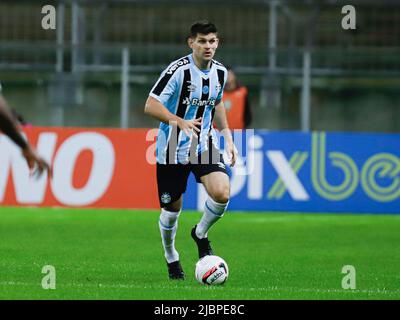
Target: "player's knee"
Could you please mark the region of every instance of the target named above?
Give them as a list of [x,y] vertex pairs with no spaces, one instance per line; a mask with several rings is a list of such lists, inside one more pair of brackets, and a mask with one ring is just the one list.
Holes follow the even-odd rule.
[[220,189],[215,191],[212,197],[215,202],[220,203],[226,203],[228,202],[230,197],[229,188],[222,188]]
[[169,211],[173,212],[177,212],[181,210],[182,208],[182,197],[179,198],[179,199],[165,206],[164,208]]

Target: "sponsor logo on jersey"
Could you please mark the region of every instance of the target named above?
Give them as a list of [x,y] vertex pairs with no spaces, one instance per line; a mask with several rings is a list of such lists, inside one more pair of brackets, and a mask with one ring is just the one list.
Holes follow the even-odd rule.
[[166,73],[169,74],[169,75],[174,73],[177,68],[183,65],[185,65],[189,63],[189,60],[187,59],[182,59],[184,60],[180,60],[176,63],[170,67]]
[[187,90],[190,92],[194,92],[196,89],[197,88],[193,81],[188,81],[186,82],[190,84],[187,86]]
[[183,104],[195,106],[200,106],[198,107],[205,106],[215,106],[215,103],[216,99],[203,100],[196,98],[190,99],[187,97],[186,97],[183,102]]

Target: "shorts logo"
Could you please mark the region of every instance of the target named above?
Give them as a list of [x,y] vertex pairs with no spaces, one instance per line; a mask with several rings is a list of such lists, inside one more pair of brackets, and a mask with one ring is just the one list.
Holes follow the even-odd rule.
[[225,169],[225,164],[221,162],[218,162],[217,164],[220,168]]
[[163,193],[161,196],[161,202],[165,204],[170,203],[171,201],[171,197],[169,193]]

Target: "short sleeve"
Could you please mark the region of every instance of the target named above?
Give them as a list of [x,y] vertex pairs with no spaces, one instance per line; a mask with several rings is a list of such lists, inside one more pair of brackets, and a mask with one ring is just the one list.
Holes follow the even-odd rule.
[[179,74],[180,74],[179,70],[173,74],[169,74],[166,69],[161,75],[151,90],[149,95],[154,98],[161,102],[162,104],[166,105],[170,99],[174,94],[178,88]]

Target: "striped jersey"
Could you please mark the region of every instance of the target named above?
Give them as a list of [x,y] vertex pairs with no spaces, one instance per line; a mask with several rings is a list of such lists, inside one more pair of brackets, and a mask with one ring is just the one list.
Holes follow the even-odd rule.
[[188,135],[174,126],[161,122],[159,128],[157,139],[156,152],[157,162],[161,164],[172,163],[180,163],[185,164],[189,162],[191,152],[198,156],[209,149],[212,144],[219,151],[219,146],[215,130],[212,125],[215,111],[215,106],[221,102],[225,83],[227,76],[227,69],[219,62],[212,60],[210,69],[206,71],[202,71],[195,65],[192,55],[190,54],[171,63],[162,73],[160,77],[151,90],[150,96],[158,100],[172,113],[186,120],[192,120],[201,117],[202,121],[201,130],[197,139],[193,134]]

